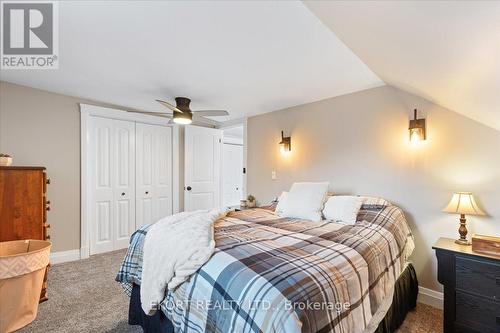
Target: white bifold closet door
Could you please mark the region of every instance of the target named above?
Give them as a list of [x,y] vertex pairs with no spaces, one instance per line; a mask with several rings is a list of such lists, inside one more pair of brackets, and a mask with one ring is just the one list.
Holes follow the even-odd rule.
[[92,121],[91,142],[91,158],[92,204],[91,210],[92,222],[90,226],[90,254],[101,253],[127,247],[130,235],[135,229],[135,123],[98,117],[93,117]]
[[164,217],[172,214],[172,127],[136,123],[136,165],[137,169],[136,178],[136,224],[137,228],[145,224],[153,223]]

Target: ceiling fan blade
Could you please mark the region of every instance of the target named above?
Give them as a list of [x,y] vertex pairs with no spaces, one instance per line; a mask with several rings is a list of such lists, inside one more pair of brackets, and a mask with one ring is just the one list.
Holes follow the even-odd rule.
[[220,126],[221,124],[220,122],[195,114],[193,114],[193,122],[198,122],[198,123],[210,125],[215,126]]
[[174,115],[171,113],[156,112],[138,111],[128,111],[128,112],[144,114],[156,116],[166,116],[171,117]]
[[156,101],[166,107],[175,112],[183,113],[183,111],[182,111],[175,106],[167,102],[162,100],[156,99]]
[[191,111],[195,114],[202,116],[228,116],[229,114],[229,112],[225,110],[202,110],[198,111]]

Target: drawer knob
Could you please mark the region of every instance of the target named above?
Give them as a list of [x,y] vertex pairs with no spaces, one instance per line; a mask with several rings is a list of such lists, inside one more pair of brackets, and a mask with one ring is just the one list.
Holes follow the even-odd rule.
[[46,179],[46,184],[51,184],[51,179],[49,178]]
[[45,204],[50,205],[51,201],[49,200],[45,202],[47,203]]
[[47,240],[51,238],[50,235],[46,235],[45,237]]
[[50,228],[50,224],[44,224],[45,229],[46,228]]
[[50,211],[50,206],[46,206],[46,210],[49,211]]

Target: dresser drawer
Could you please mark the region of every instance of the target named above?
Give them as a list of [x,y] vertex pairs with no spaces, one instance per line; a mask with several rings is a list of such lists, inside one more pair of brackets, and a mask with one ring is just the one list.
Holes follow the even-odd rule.
[[471,331],[476,331],[484,333],[496,333],[500,332],[500,302],[493,301],[477,296],[458,291],[456,293],[456,322],[460,328],[460,326],[470,328]]
[[500,301],[500,265],[495,263],[490,262],[483,260],[478,260],[460,256],[456,256],[456,288],[465,291],[473,293],[487,297],[491,299]]

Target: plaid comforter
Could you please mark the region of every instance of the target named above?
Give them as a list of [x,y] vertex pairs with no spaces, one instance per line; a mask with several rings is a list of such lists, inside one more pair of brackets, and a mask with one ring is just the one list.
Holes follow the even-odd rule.
[[[413,237],[401,209],[395,206],[362,206],[356,225],[344,225],[328,222],[317,222],[279,217],[270,209],[256,209],[230,213],[215,223],[216,251],[210,260],[177,289],[167,292],[160,308],[172,322],[177,332],[363,332],[384,299],[391,291],[397,278],[404,268],[407,257],[414,249]],[[132,284],[141,284],[142,246],[149,226],[144,226],[132,235],[129,248],[116,280],[122,283],[129,296]]]

